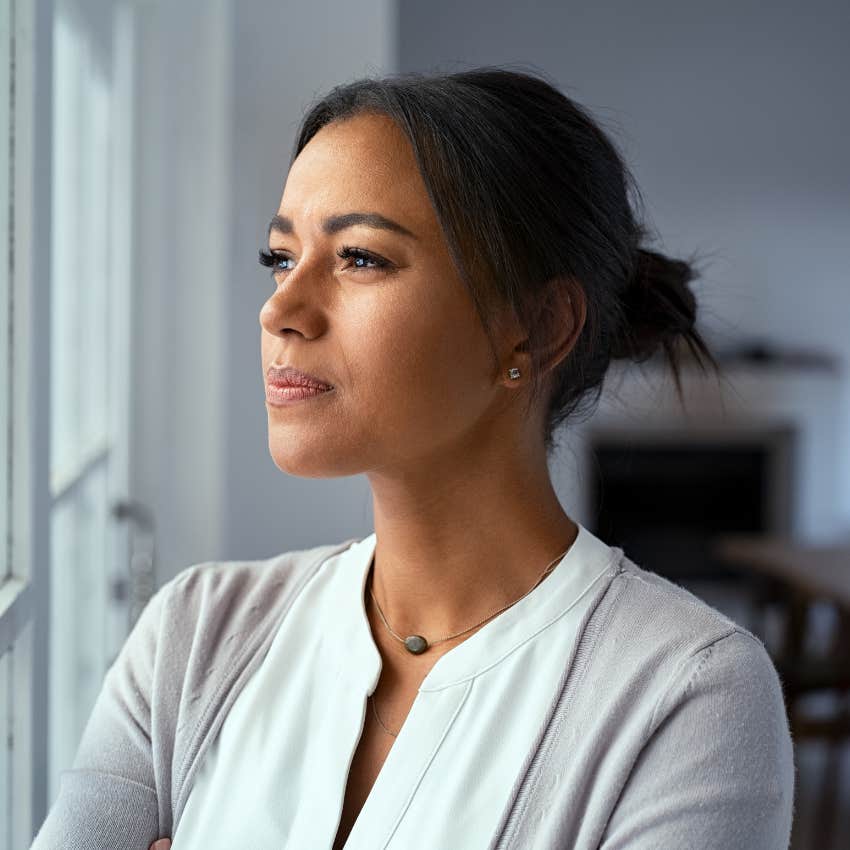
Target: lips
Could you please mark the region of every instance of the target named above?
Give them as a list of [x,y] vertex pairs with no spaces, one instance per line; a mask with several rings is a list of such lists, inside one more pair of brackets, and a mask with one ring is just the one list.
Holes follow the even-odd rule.
[[302,371],[290,366],[280,367],[272,365],[267,372],[268,384],[281,387],[299,387],[318,390],[326,390],[333,389],[333,385],[326,381],[314,375]]

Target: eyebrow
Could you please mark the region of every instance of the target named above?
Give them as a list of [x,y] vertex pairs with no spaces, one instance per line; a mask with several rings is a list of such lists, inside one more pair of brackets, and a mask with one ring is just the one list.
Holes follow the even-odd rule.
[[[325,234],[332,235],[344,229],[357,225],[363,225],[377,229],[387,230],[416,239],[417,237],[414,233],[398,223],[376,212],[352,212],[328,217],[322,223],[322,229]],[[268,228],[269,237],[273,231],[282,234],[292,234],[294,229],[291,219],[276,213],[272,218]]]

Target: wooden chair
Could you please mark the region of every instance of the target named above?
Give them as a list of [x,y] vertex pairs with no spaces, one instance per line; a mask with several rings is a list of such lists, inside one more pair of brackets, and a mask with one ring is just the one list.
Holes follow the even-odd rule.
[[[718,554],[726,560],[754,571],[760,576],[755,602],[765,623],[770,609],[781,614],[783,629],[777,646],[768,646],[783,687],[792,738],[796,746],[804,741],[818,740],[827,743],[827,760],[821,782],[822,789],[813,821],[816,832],[810,847],[830,848],[843,827],[838,822],[842,749],[850,740],[850,546],[829,547],[801,545],[775,539],[732,536],[721,539]],[[836,621],[829,644],[822,652],[814,652],[806,646],[813,603],[827,602],[835,607]],[[811,713],[811,696],[817,693],[832,695],[832,711]],[[766,629],[759,635],[764,640]]]

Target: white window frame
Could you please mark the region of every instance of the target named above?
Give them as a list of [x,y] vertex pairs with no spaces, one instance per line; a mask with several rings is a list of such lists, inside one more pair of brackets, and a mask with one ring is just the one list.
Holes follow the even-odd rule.
[[47,810],[46,771],[36,769],[46,759],[47,665],[49,590],[47,582],[49,563],[49,385],[36,377],[48,374],[50,350],[49,319],[49,281],[51,257],[41,247],[50,242],[52,74],[51,58],[52,0],[5,0],[8,26],[3,35],[11,44],[7,97],[2,100],[8,115],[8,136],[0,141],[6,147],[0,160],[11,178],[2,238],[4,242],[0,316],[3,322],[2,345],[2,420],[6,491],[0,498],[4,534],[0,566],[0,647],[3,656],[0,698],[2,705],[4,756],[3,797],[0,801],[0,847],[17,848],[30,845],[36,822],[42,821]]

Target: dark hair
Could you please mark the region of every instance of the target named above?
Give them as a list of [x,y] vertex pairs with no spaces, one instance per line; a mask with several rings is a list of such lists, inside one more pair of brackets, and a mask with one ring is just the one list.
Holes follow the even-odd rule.
[[[400,73],[380,78],[365,78],[337,86],[308,108],[299,128],[290,164],[322,126],[361,113],[376,112],[391,117],[407,135],[457,269],[474,302],[492,346],[495,310],[509,306],[528,333],[531,361],[529,408],[545,389],[549,391],[543,436],[547,453],[552,450],[554,430],[587,400],[595,407],[611,359],[626,358],[641,362],[663,349],[672,368],[681,402],[679,342],[684,341],[704,372],[706,361],[720,369],[695,326],[696,300],[687,284],[697,276],[692,261],[677,260],[641,246],[648,229],[634,217],[630,197],[640,204],[640,193],[619,152],[589,113],[538,75],[487,66],[449,74]],[[563,334],[563,295],[584,298],[587,318],[571,352],[548,371],[553,339]]]

